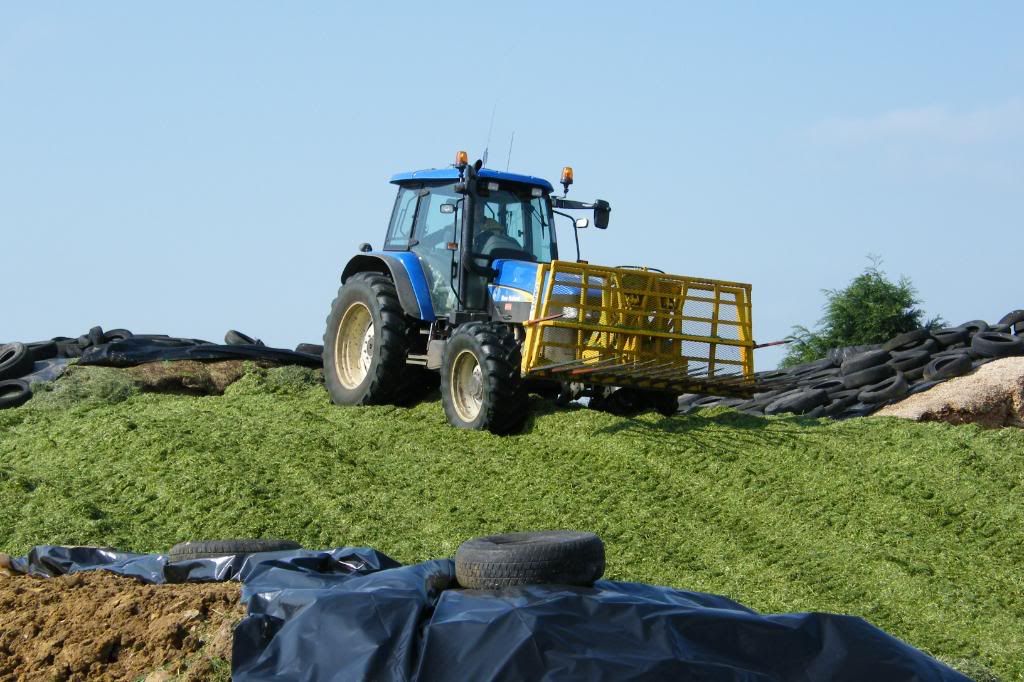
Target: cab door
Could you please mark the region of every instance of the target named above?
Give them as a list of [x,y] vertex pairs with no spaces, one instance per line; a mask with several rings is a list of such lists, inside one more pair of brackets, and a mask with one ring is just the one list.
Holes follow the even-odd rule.
[[455,192],[453,183],[422,187],[417,193],[418,201],[409,249],[418,256],[426,276],[435,313],[439,318],[457,310],[458,272],[458,247],[461,237],[460,221],[461,217],[462,196]]

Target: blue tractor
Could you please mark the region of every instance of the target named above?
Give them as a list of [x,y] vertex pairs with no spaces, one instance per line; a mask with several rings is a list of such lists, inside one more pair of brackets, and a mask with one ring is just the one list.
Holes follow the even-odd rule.
[[[603,268],[580,261],[577,229],[589,226],[589,220],[562,213],[564,209],[592,211],[594,227],[605,229],[611,209],[605,200],[586,203],[555,195],[551,183],[541,178],[487,169],[460,151],[452,167],[397,174],[390,181],[399,188],[382,250],[364,244],[343,270],[340,288],[327,319],[323,354],[326,385],[334,403],[343,405],[408,404],[439,382],[444,411],[451,425],[503,434],[518,431],[526,421],[529,392],[569,399],[586,395],[599,402],[617,390],[628,389],[665,413],[674,412],[678,393],[697,388],[740,396],[750,376],[749,285],[677,277],[644,268]],[[560,261],[554,220],[556,213],[572,220],[577,260]],[[707,301],[711,292],[715,329],[683,329],[696,313],[685,305]],[[572,180],[572,168],[564,168],[561,181],[566,195]],[[715,346],[734,350],[735,361],[716,351]],[[684,347],[696,341],[706,346],[700,352]]]

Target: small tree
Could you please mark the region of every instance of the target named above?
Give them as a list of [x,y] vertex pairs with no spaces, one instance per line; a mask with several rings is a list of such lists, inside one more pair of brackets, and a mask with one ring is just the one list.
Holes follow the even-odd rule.
[[924,312],[916,306],[921,303],[910,280],[904,276],[896,282],[890,281],[879,267],[881,262],[877,257],[870,257],[871,264],[844,289],[822,290],[826,297],[825,315],[818,323],[818,329],[813,331],[803,326],[795,326],[789,338],[792,342],[780,366],[787,367],[823,358],[831,348],[859,345],[881,343],[901,333],[924,327],[935,327],[941,322],[939,317],[923,322]]

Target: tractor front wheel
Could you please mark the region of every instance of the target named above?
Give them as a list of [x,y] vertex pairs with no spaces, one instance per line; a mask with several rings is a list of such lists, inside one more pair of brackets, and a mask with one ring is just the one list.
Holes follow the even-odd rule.
[[417,378],[415,369],[406,365],[409,349],[409,323],[399,302],[393,281],[377,273],[359,273],[349,278],[340,289],[327,319],[323,353],[325,384],[334,403],[341,405],[399,404],[404,402]]
[[521,349],[507,325],[496,323],[468,323],[456,329],[446,343],[441,369],[441,391],[443,407],[449,423],[459,428],[490,431],[497,434],[507,434],[520,430],[526,420],[528,408],[528,395],[521,377]]

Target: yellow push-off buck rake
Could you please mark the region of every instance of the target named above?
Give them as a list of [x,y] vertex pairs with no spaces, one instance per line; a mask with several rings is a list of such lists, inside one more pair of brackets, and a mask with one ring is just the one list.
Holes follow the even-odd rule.
[[[552,184],[540,178],[485,169],[480,161],[470,165],[461,151],[450,168],[398,174],[391,179],[399,188],[383,248],[375,251],[365,243],[342,271],[342,285],[328,315],[324,344],[325,381],[334,402],[341,404],[409,403],[419,397],[439,371],[442,403],[453,426],[503,433],[519,430],[525,421],[530,391],[565,401],[588,396],[592,407],[652,407],[665,414],[675,413],[680,393],[694,392],[747,397],[755,391],[750,284],[671,275],[647,268],[595,266],[580,260],[577,230],[590,226],[587,218],[574,218],[564,210],[592,210],[595,228],[606,229],[611,210],[607,201],[581,202],[565,198],[573,179],[571,167],[562,171],[563,196],[554,196]],[[577,261],[560,260],[554,224],[556,214],[572,220]]]
[[671,275],[648,269],[614,268],[558,261],[538,267],[532,316],[524,325],[526,329],[522,370],[527,377],[569,378],[573,381],[659,391],[676,395],[686,392],[737,395],[749,393],[753,372],[750,285],[746,284]]

